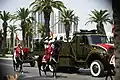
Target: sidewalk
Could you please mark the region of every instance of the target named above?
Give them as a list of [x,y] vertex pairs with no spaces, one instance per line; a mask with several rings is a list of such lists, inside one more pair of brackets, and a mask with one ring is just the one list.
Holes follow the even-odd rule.
[[5,57],[2,57],[2,54],[0,54],[0,59],[11,60],[12,60],[12,54],[5,54]]
[[[12,56],[14,55],[11,54],[5,54],[5,57],[2,57],[1,53],[0,55],[0,59],[11,60],[12,60]],[[35,56],[36,59],[38,56]]]

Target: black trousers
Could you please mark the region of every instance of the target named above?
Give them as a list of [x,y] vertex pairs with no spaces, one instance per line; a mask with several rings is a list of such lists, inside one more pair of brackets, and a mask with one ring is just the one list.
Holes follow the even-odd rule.
[[22,67],[23,62],[22,59],[22,55],[19,56],[21,57],[16,57],[16,63],[17,61],[16,65],[17,69],[20,65],[20,70],[21,72],[23,68]]

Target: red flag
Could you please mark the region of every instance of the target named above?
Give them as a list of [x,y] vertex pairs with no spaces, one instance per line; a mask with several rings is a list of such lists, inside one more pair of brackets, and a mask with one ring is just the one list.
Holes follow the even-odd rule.
[[17,33],[16,35],[16,40],[19,40]]
[[53,38],[53,32],[50,32],[50,37]]

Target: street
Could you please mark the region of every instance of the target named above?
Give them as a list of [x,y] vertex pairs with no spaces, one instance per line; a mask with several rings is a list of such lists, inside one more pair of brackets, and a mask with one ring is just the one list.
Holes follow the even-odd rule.
[[[90,74],[89,70],[87,69],[81,69],[80,68],[79,73],[73,73],[73,74],[58,72],[57,74],[57,78],[55,79],[60,80],[104,80],[105,77],[92,77]],[[34,67],[29,67],[31,66],[27,63],[23,65],[24,73],[23,74],[19,74],[20,78],[20,80],[53,80],[54,79],[51,74],[52,73],[48,72],[48,76],[46,77],[43,73],[41,77],[39,76],[38,72],[37,65]],[[12,64],[12,60],[0,60],[0,71],[2,72],[1,76],[4,77],[6,75],[15,73],[13,70]],[[3,80],[3,78],[0,79],[1,80]],[[109,78],[108,80],[110,80]]]

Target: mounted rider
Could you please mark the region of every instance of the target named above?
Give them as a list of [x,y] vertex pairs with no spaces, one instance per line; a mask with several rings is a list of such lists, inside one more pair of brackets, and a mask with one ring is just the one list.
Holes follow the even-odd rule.
[[23,51],[21,46],[19,42],[17,46],[14,50],[15,50],[13,55],[13,59],[18,69],[19,65],[20,65],[20,69],[22,70],[22,59]]
[[51,57],[53,53],[54,49],[51,42],[49,40],[47,46],[45,46],[45,53],[42,59],[43,64],[44,63],[48,63],[46,62],[51,60]]

